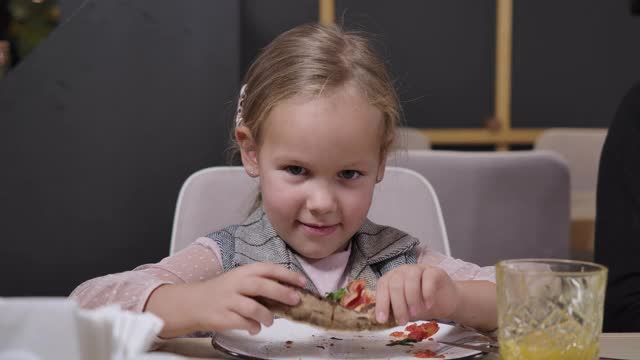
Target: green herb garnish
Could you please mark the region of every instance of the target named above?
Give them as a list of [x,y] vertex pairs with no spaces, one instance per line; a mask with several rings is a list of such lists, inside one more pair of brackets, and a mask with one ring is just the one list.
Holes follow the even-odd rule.
[[393,341],[385,345],[388,346],[394,346],[398,345],[407,346],[413,346],[410,344],[415,343],[419,342],[418,341],[418,340],[411,338],[405,338],[405,339]]
[[327,293],[325,297],[336,302],[338,302],[346,295],[347,291],[347,289],[346,288],[342,288],[333,292]]

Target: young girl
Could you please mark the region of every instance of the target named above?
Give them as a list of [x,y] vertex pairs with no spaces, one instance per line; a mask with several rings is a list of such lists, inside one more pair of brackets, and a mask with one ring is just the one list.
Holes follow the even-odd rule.
[[400,110],[393,85],[384,67],[363,37],[332,26],[304,25],[280,35],[259,56],[246,75],[238,103],[235,138],[247,174],[260,180],[261,204],[243,224],[231,226],[198,239],[188,247],[156,264],[142,266],[132,271],[94,279],[81,284],[71,295],[84,307],[95,307],[109,303],[120,303],[125,309],[153,312],[166,322],[160,336],[171,337],[199,331],[221,331],[229,329],[245,329],[254,334],[273,323],[273,314],[255,300],[258,295],[295,306],[299,299],[292,287],[303,287],[321,294],[334,291],[353,279],[366,279],[368,287],[376,290],[376,318],[383,323],[392,313],[399,325],[417,319],[443,318],[481,329],[493,330],[497,322],[493,267],[483,268],[451,258],[419,246],[418,240],[396,229],[374,224],[366,219],[375,185],[383,179],[386,156],[393,141]]

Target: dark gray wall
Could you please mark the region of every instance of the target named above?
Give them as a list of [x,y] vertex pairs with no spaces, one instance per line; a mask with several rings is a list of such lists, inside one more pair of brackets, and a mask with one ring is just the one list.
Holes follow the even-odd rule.
[[512,124],[519,127],[573,126],[582,127],[607,127],[610,122],[623,95],[640,77],[640,16],[631,17],[631,6],[628,0],[609,1],[591,0],[541,0],[537,1],[514,1]]
[[259,50],[269,44],[277,35],[298,25],[311,22],[316,22],[318,19],[318,0],[240,0],[241,38],[241,75],[245,72],[258,54]]
[[90,0],[58,0],[57,2],[60,13],[60,21],[63,22],[72,16],[81,6],[81,5],[87,1],[92,1]]
[[188,175],[199,168],[223,163],[239,80],[239,4],[236,0],[108,1],[91,0],[85,3],[74,15],[55,30],[39,47],[0,83],[0,162],[3,166],[0,182],[0,227],[2,234],[0,257],[0,295],[65,295],[82,281],[94,276],[129,269],[135,265],[159,260],[168,253],[172,217],[179,187]]
[[389,64],[389,68],[397,81],[397,87],[404,109],[407,124],[417,127],[481,127],[484,120],[493,114],[493,88],[495,48],[495,0],[431,0],[427,1],[405,0],[376,2],[365,0],[336,0],[338,19],[351,28],[366,30],[376,35],[377,42]]

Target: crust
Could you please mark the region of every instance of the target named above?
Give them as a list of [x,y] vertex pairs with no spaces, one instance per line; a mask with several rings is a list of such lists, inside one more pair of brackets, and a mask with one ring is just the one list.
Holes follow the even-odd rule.
[[299,295],[301,300],[297,305],[293,306],[286,305],[279,302],[263,298],[258,300],[275,314],[281,317],[296,321],[310,324],[324,329],[350,331],[362,331],[381,330],[391,328],[396,326],[394,319],[390,318],[386,323],[382,324],[377,322],[375,318],[375,305],[372,304],[367,306],[360,311],[351,310],[333,301],[321,297],[304,289],[296,289]]

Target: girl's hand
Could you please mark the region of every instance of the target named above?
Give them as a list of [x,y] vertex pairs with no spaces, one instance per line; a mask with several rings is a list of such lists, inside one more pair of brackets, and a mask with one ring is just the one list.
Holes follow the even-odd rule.
[[300,300],[295,290],[289,286],[302,287],[307,283],[305,277],[280,265],[265,263],[255,263],[242,266],[207,281],[196,283],[160,286],[149,299],[147,310],[155,313],[165,320],[165,326],[160,335],[164,337],[171,337],[204,330],[216,332],[233,329],[244,329],[253,335],[260,331],[261,325],[270,326],[273,322],[273,314],[256,300],[255,297],[264,297],[290,305],[296,305]]
[[387,273],[378,280],[376,294],[376,319],[382,323],[386,322],[389,316],[389,310],[391,309],[398,325],[403,325],[412,320],[424,320],[434,318],[442,318],[451,319],[457,309],[460,302],[460,291],[457,285],[443,269],[422,264],[420,265],[403,265]]
[[280,265],[265,263],[256,263],[240,267],[208,281],[199,284],[194,294],[199,297],[198,306],[202,328],[207,330],[220,331],[231,329],[246,329],[251,335],[256,334],[260,331],[261,325],[271,326],[273,322],[273,315],[269,310],[254,299],[259,296],[264,297],[290,305],[296,305],[300,300],[294,289],[281,283],[285,283],[298,287],[303,287],[307,280],[303,276]]

